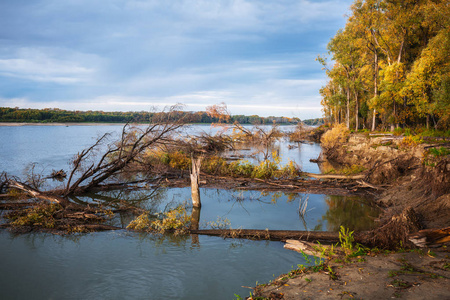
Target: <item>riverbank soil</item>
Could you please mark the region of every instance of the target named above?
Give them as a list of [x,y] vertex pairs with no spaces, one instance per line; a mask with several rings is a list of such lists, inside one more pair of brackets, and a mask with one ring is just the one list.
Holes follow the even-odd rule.
[[430,252],[413,251],[404,253],[382,254],[353,258],[352,262],[343,264],[329,261],[323,269],[316,271],[310,268],[301,274],[289,279],[289,274],[278,277],[274,282],[267,285],[262,285],[255,288],[253,299],[390,299],[394,298],[405,299],[450,299],[450,256],[448,251]]
[[402,213],[405,209],[412,208],[417,215],[422,228],[435,228],[448,227],[450,223],[450,166],[449,143],[445,141],[431,141],[427,143],[419,143],[405,137],[387,136],[371,136],[360,134],[351,135],[347,142],[326,155],[333,158],[334,163],[365,168],[366,180],[378,188],[381,194],[377,199],[378,204],[385,209],[380,224],[385,222],[394,216]]

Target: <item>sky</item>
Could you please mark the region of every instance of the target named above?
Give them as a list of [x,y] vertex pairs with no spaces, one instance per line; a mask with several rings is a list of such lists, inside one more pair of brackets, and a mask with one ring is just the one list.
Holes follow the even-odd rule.
[[342,0],[164,0],[0,0],[0,106],[27,108],[57,108],[71,110],[134,111],[162,110],[177,103],[183,104],[186,111],[202,111],[209,105],[225,103],[232,114],[297,117],[303,119],[322,117],[319,89],[326,83],[326,75],[315,58],[326,53],[326,45],[339,29],[343,27],[352,1]]

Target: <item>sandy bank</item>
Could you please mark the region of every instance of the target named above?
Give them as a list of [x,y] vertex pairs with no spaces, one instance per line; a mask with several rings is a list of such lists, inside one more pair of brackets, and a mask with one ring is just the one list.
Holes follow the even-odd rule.
[[[285,274],[281,276],[271,284],[255,287],[255,297],[264,297],[264,299],[387,299],[395,298],[408,299],[449,299],[450,291],[450,260],[448,251],[434,253],[425,251],[384,254],[354,258],[352,263],[338,263],[334,261],[328,262],[325,270],[307,270],[298,275]],[[329,273],[331,269],[333,274]]]

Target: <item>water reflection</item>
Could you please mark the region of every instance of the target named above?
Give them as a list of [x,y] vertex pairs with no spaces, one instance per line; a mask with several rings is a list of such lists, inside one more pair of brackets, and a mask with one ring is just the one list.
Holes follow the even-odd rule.
[[163,212],[184,204],[192,213],[195,228],[208,229],[208,224],[218,219],[228,219],[232,228],[259,229],[284,230],[315,230],[338,231],[341,225],[354,230],[366,230],[372,227],[379,211],[370,205],[370,200],[359,196],[332,196],[328,195],[295,193],[278,191],[274,192],[239,190],[230,190],[201,188],[202,210],[192,210],[190,188],[161,188],[154,190],[131,190],[119,192],[105,192],[94,194],[77,201],[85,203],[108,205],[117,211],[117,217],[111,221],[113,225],[125,228],[136,215],[120,208],[132,206],[141,209],[145,209],[152,214]]
[[[364,231],[373,228],[375,219],[379,213],[378,209],[368,204],[366,199],[356,196],[336,196],[328,195],[325,199],[328,206],[328,209],[319,221],[314,230],[339,231],[340,225],[355,231]],[[362,218],[365,222],[360,222]]]

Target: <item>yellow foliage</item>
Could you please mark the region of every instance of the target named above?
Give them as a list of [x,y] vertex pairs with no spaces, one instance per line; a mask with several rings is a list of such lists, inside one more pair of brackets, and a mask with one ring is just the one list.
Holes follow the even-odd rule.
[[148,213],[144,213],[140,215],[127,226],[127,229],[130,229],[140,231],[147,231],[152,232],[163,233],[166,231],[172,231],[176,234],[184,233],[188,230],[190,223],[191,219],[186,210],[184,206],[181,205],[176,208],[169,211],[160,215],[163,216],[157,219],[151,220]]
[[423,139],[419,136],[414,136],[411,135],[404,137],[401,143],[400,144],[401,147],[414,147],[418,145],[419,144],[423,143]]
[[59,204],[50,203],[52,204],[43,203],[45,204],[34,207],[27,209],[26,214],[18,217],[10,224],[16,226],[41,226],[45,228],[55,228],[56,219],[54,217],[55,213],[62,208]]
[[150,227],[150,221],[149,217],[147,213],[140,214],[137,218],[130,222],[128,226],[127,225],[127,229],[129,229],[141,231],[148,230]]
[[337,147],[345,142],[350,132],[348,128],[347,128],[345,124],[339,124],[337,125],[336,125],[330,130],[323,134],[321,139],[322,147],[329,150]]

